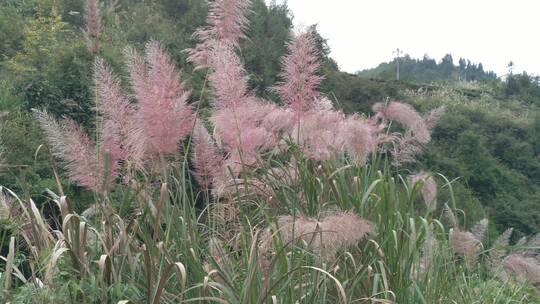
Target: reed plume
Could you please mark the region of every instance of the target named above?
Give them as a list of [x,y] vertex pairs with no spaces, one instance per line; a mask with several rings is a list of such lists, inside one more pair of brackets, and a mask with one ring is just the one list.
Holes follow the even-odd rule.
[[247,17],[248,10],[251,5],[251,0],[214,0],[209,3],[209,10],[207,18],[207,25],[197,29],[193,35],[196,38],[200,41],[194,48],[186,50],[188,54],[188,61],[192,62],[199,68],[208,67],[215,51],[215,47],[219,45],[229,47],[233,49],[238,47],[240,39],[244,37],[244,32],[248,25],[249,21]]
[[[69,177],[81,186],[93,191],[99,192],[102,189],[104,172],[103,163],[99,161],[103,159],[103,155],[97,156],[95,145],[75,122],[70,119],[65,118],[59,122],[45,111],[34,110],[34,117],[36,118],[48,141],[52,154],[61,159]],[[109,178],[110,183],[112,178]]]
[[428,211],[433,212],[436,208],[437,184],[433,176],[432,176],[427,172],[421,171],[417,173],[409,176],[409,181],[412,186],[416,185],[417,183],[421,182],[420,189],[423,199],[427,207]]
[[101,15],[99,7],[99,0],[86,0],[85,7],[84,15],[85,27],[83,31],[87,46],[88,51],[93,54],[99,53],[99,39],[101,32]]
[[308,31],[293,36],[288,45],[289,52],[282,60],[282,71],[279,75],[282,80],[273,88],[279,95],[284,103],[293,109],[298,112],[304,112],[315,109],[320,102],[321,96],[317,89],[324,77],[316,75],[320,67],[319,56],[312,33]]
[[[318,254],[324,259],[329,259],[334,257],[338,250],[356,245],[359,241],[373,231],[373,224],[366,220],[351,212],[337,212],[328,215],[321,219],[320,221],[314,218],[305,217],[281,216],[277,219],[277,228],[284,244],[288,245],[293,242],[297,241],[301,241],[306,244],[308,249],[313,251]],[[268,250],[272,241],[272,232],[269,228],[263,236],[263,251]]]

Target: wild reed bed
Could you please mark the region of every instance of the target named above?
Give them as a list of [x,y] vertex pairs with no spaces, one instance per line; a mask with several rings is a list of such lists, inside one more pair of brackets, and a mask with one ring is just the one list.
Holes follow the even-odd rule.
[[[7,189],[2,189],[0,216],[13,227],[1,240],[7,249],[1,281],[6,302],[111,303],[468,303],[530,303],[535,295],[526,285],[516,285],[514,280],[535,283],[530,275],[519,275],[525,269],[536,269],[535,253],[506,255],[500,248],[489,250],[482,247],[487,221],[468,232],[456,217],[451,183],[442,176],[423,172],[407,175],[406,167],[430,140],[431,133],[443,111],[439,108],[424,116],[409,105],[393,101],[374,105],[374,114],[347,116],[333,107],[317,88],[321,81],[315,42],[310,32],[293,34],[283,64],[282,80],[272,89],[281,97],[281,106],[264,100],[248,90],[248,77],[236,52],[246,26],[247,0],[212,1],[207,25],[195,33],[202,42],[187,53],[199,69],[206,69],[211,90],[211,116],[206,122],[190,103],[190,94],[165,50],[156,41],[148,44],[143,57],[131,48],[125,51],[131,87],[126,90],[105,62],[96,58],[95,81],[99,123],[94,139],[73,121],[58,119],[36,109],[36,116],[47,136],[49,152],[62,163],[68,177],[95,194],[95,203],[86,210],[75,210],[60,185],[47,194],[57,213],[46,217],[29,197],[21,197]],[[489,252],[506,261],[504,280],[484,261]],[[438,191],[448,192],[450,199],[444,207],[436,199]]]

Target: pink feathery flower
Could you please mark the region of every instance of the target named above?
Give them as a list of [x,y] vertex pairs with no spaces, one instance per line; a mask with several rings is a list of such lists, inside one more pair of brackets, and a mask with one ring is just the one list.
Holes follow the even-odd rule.
[[261,122],[261,126],[267,130],[277,135],[284,132],[290,133],[295,124],[295,119],[296,115],[291,109],[280,107],[275,106],[267,111],[267,113]]
[[195,31],[194,36],[201,41],[193,48],[187,50],[189,56],[187,60],[194,63],[199,67],[207,67],[211,59],[213,50],[217,43],[228,46],[234,49],[239,46],[239,40],[244,37],[244,32],[248,25],[249,21],[246,15],[251,4],[251,0],[214,0],[209,5],[209,10],[207,18],[207,25],[200,28]]
[[[373,224],[366,220],[351,212],[336,212],[326,216],[319,221],[314,218],[286,216],[280,216],[277,221],[277,226],[284,244],[288,245],[295,241],[302,241],[307,244],[308,248],[319,254],[325,259],[330,259],[335,256],[338,250],[356,245],[362,239],[372,232],[373,228]],[[262,238],[263,242],[262,247],[263,251],[269,249],[272,242],[271,232],[269,229]]]
[[448,216],[452,217],[452,221],[456,228],[450,233],[449,244],[454,254],[456,254],[464,256],[469,269],[472,270],[476,267],[478,254],[483,245],[482,242],[485,236],[487,230],[488,220],[484,219],[480,220],[471,230],[471,232],[467,231],[461,231],[457,226],[456,220],[451,210],[445,204],[445,212],[448,212]]
[[487,218],[484,218],[477,222],[470,230],[470,231],[479,242],[483,242],[486,236],[486,234],[488,227],[489,222]]
[[[88,137],[76,123],[70,119],[63,119],[61,123],[57,121],[46,112],[42,111],[34,110],[34,115],[47,138],[51,148],[53,155],[61,159],[69,177],[71,179],[81,186],[93,191],[98,191],[103,187],[104,167],[96,154],[95,146]],[[114,177],[114,172],[109,170],[108,182],[110,183]]]
[[536,258],[527,256],[523,254],[517,253],[513,253],[504,258],[502,267],[503,267],[502,271],[499,275],[504,279],[515,278],[516,281],[521,282],[528,282],[535,285],[540,283],[540,262]]
[[142,168],[143,164],[144,151],[144,138],[140,126],[136,120],[135,113],[135,109],[130,103],[126,96],[122,92],[119,81],[102,59],[98,58],[95,62],[94,67],[94,83],[96,88],[97,98],[97,106],[98,110],[103,116],[103,121],[101,133],[102,143],[102,149],[110,155],[111,162],[117,167],[119,161],[124,161],[137,168]]
[[284,102],[297,112],[304,112],[315,108],[322,95],[316,90],[324,78],[316,74],[320,67],[319,56],[315,43],[314,38],[311,32],[306,32],[298,35],[291,40],[288,45],[289,52],[282,60],[282,71],[280,74],[282,81],[278,83],[274,88]]
[[408,127],[414,126],[414,125],[423,120],[421,116],[411,105],[395,101],[387,103],[375,103],[372,108],[375,113],[385,119],[391,121],[391,120],[396,121]]
[[477,256],[481,248],[481,243],[472,233],[467,231],[463,231],[456,229],[450,235],[449,244],[452,251],[455,254],[464,256],[469,270],[472,270],[476,268],[477,260]]
[[257,125],[256,121],[251,120],[248,115],[249,107],[238,107],[240,108],[223,109],[215,111],[211,119],[215,127],[215,132],[221,147],[229,154],[225,164],[230,167],[236,175],[241,171],[242,165],[248,166],[252,166],[259,160],[261,152],[271,147],[273,142],[272,134],[265,129]]
[[425,144],[431,140],[431,134],[422,117],[411,105],[393,101],[387,104],[381,103],[376,103],[373,107],[373,111],[383,118],[390,121],[397,121],[406,127],[408,133],[410,133],[413,138],[420,143]]
[[376,112],[375,119],[383,119],[382,125],[386,125],[386,121],[395,121],[403,125],[406,129],[405,133],[393,137],[393,150],[391,151],[393,158],[393,165],[399,166],[405,163],[416,162],[416,155],[422,152],[424,145],[428,143],[431,139],[431,132],[444,112],[444,108],[439,108],[431,112],[425,119],[410,105],[394,101],[389,103],[376,103],[373,107],[373,111]]
[[229,47],[223,45],[212,52],[212,66],[213,70],[208,79],[213,90],[213,100],[212,105],[214,109],[235,108],[244,103],[248,96],[248,77],[246,72],[240,59],[233,50]]
[[433,211],[437,207],[434,203],[437,195],[437,184],[434,178],[428,173],[424,171],[421,171],[417,173],[409,176],[409,180],[411,185],[413,186],[417,183],[421,181],[422,182],[421,189],[421,193],[425,203],[429,211]]
[[430,112],[424,119],[426,127],[431,131],[435,128],[442,117],[446,112],[446,107],[442,106],[430,111]]
[[198,183],[204,191],[208,191],[214,182],[224,180],[223,156],[218,151],[212,138],[202,123],[196,122],[193,132],[192,144],[193,146],[191,158],[193,163],[194,171],[194,176]]
[[398,167],[406,163],[413,163],[417,161],[416,156],[422,153],[423,149],[423,145],[417,141],[415,137],[409,133],[404,134],[406,135],[399,134],[392,137],[392,142],[393,146],[390,151],[392,156],[392,165]]
[[191,92],[185,90],[180,80],[179,74],[170,58],[157,42],[152,42],[146,45],[146,55],[144,60],[133,51],[127,51],[132,84],[138,104],[137,115],[147,141],[147,150],[152,154],[167,154],[176,152],[180,141],[192,130],[194,118],[191,107],[187,103]]
[[211,119],[215,127],[215,131],[218,143],[229,155],[225,163],[236,175],[240,172],[243,166],[253,166],[259,159],[260,153],[272,146],[274,138],[270,132],[260,125],[264,118],[275,107],[251,95],[248,91],[247,81],[248,77],[239,58],[231,47],[221,45],[220,48],[214,50],[211,62],[212,72],[209,76],[209,81],[214,93],[212,104],[214,111]]
[[513,228],[508,228],[495,240],[489,253],[489,257],[488,261],[490,266],[491,266],[492,270],[497,270],[501,265],[506,253],[506,247],[509,245],[511,236],[513,232]]
[[340,125],[338,131],[337,129],[336,137],[340,138],[343,143],[343,147],[354,163],[361,165],[366,163],[370,154],[374,152],[377,148],[378,142],[378,137],[375,128],[365,120],[356,115],[354,115],[343,120]]
[[99,5],[98,0],[86,0],[85,10],[84,15],[85,24],[84,35],[87,43],[87,47],[90,53],[95,54],[99,51],[99,44],[98,40],[101,32],[101,19]]
[[315,112],[306,112],[302,119],[294,124],[289,136],[300,146],[307,158],[317,161],[323,161],[333,159],[339,156],[343,151],[344,142],[342,136],[338,134],[342,123],[345,119],[344,113],[335,111],[319,111]]

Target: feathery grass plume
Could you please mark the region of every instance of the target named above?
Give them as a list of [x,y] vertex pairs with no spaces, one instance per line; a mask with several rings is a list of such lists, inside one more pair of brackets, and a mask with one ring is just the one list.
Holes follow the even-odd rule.
[[513,253],[504,258],[502,267],[503,271],[498,274],[503,280],[507,280],[513,278],[519,282],[527,282],[531,284],[536,285],[540,284],[540,262],[536,258],[527,256],[521,253]]
[[339,127],[339,130],[336,135],[343,143],[343,147],[354,163],[358,165],[363,165],[367,162],[369,155],[377,149],[378,142],[375,128],[365,120],[357,115],[353,115],[343,120]]
[[122,92],[119,79],[113,74],[111,70],[101,58],[97,58],[94,64],[94,84],[96,88],[97,98],[98,110],[103,116],[103,121],[101,133],[102,145],[102,149],[110,154],[111,163],[116,167],[119,161],[124,161],[136,168],[143,168],[144,146],[144,142],[143,131],[137,121],[135,116],[136,110],[130,103],[128,99]]
[[[501,279],[506,280],[514,278],[517,282],[527,282],[536,285],[540,283],[540,263],[535,253],[528,250],[520,251],[512,253],[506,256],[506,247],[508,247],[511,235],[512,235],[513,229],[509,228],[497,238],[493,245],[489,255],[489,263],[492,271]],[[527,242],[527,245],[532,244],[537,240],[533,238]]]
[[394,121],[398,122],[406,127],[407,132],[411,132],[418,141],[422,143],[427,143],[430,139],[430,133],[422,117],[411,105],[395,101],[392,101],[388,103],[375,103],[372,108],[376,115],[388,121]]
[[[373,224],[366,220],[351,212],[337,212],[326,216],[320,221],[314,218],[303,217],[283,216],[278,217],[277,222],[277,228],[285,245],[295,241],[302,241],[306,243],[308,248],[321,255],[322,259],[329,259],[333,258],[338,250],[352,246],[373,231]],[[268,251],[272,242],[272,233],[269,228],[263,236],[262,251]]]
[[223,45],[212,51],[211,64],[213,70],[208,79],[213,90],[213,100],[212,105],[214,109],[220,109],[235,108],[243,105],[249,97],[248,94],[248,77],[246,72],[240,59],[233,49],[224,45]]
[[[71,179],[81,186],[96,192],[101,189],[104,170],[96,156],[96,150],[94,145],[88,137],[75,122],[67,118],[63,119],[61,124],[57,121],[45,111],[34,110],[34,115],[47,138],[51,148],[52,154],[62,160],[68,175]],[[115,172],[110,171],[110,177],[113,177]],[[109,183],[113,178],[108,178]]]
[[527,247],[525,250],[526,252],[530,252],[536,254],[534,255],[540,254],[540,252],[538,252],[540,249],[540,233],[539,233],[534,236],[528,239],[525,245]]
[[422,153],[423,147],[414,137],[409,134],[402,135],[392,136],[392,147],[390,151],[392,156],[392,165],[399,167],[407,163],[414,163],[417,161],[416,156]]
[[246,15],[251,4],[251,0],[214,0],[209,3],[209,11],[207,17],[207,25],[197,29],[193,35],[196,38],[200,41],[194,48],[187,50],[188,55],[188,61],[195,63],[198,68],[208,67],[211,60],[213,50],[215,46],[220,44],[225,45],[234,49],[239,46],[239,40],[244,37],[244,32],[248,25],[249,21]]
[[86,0],[84,15],[85,26],[84,30],[84,34],[87,45],[88,51],[93,54],[96,54],[99,50],[99,37],[101,33],[101,16],[99,6],[99,0]]
[[274,138],[270,132],[260,125],[266,114],[275,107],[264,103],[249,93],[247,83],[248,77],[240,60],[231,47],[223,45],[212,53],[211,65],[213,70],[209,77],[209,81],[214,93],[212,105],[214,110],[211,119],[215,127],[215,131],[218,143],[228,154],[225,164],[230,167],[235,175],[239,174],[243,166],[252,166],[258,161],[260,152],[271,148],[274,143]]
[[445,106],[441,106],[441,107],[436,108],[431,111],[425,116],[424,121],[426,126],[429,131],[431,131],[435,128],[442,117],[446,112],[446,108]]
[[412,186],[421,181],[422,182],[421,187],[421,193],[424,201],[429,211],[431,212],[435,210],[436,206],[435,202],[437,194],[437,184],[433,176],[428,173],[424,171],[421,171],[417,173],[409,176],[409,181]]
[[320,66],[319,57],[312,31],[308,31],[293,36],[288,45],[289,52],[282,60],[282,72],[278,75],[282,78],[273,89],[277,92],[283,102],[298,112],[304,112],[316,108],[322,95],[317,90],[324,77],[317,75]]
[[337,157],[342,153],[344,144],[343,137],[337,134],[340,130],[341,125],[345,119],[345,114],[335,111],[317,111],[307,113],[303,116],[302,120],[295,123],[290,135],[293,140],[299,145],[307,158],[317,161],[321,161],[333,159]]
[[457,228],[459,227],[457,218],[452,210],[448,205],[446,202],[443,207],[443,212],[444,216],[447,220],[452,228]]
[[249,102],[242,107],[235,107],[227,109],[218,110],[213,113],[211,119],[215,127],[215,137],[218,144],[227,154],[227,158],[225,161],[225,166],[230,167],[236,176],[241,170],[243,165],[245,169],[255,164],[259,160],[261,152],[266,150],[272,147],[274,143],[274,138],[271,133],[264,128],[260,126],[260,121],[254,118],[254,116],[250,116],[253,103]]
[[477,263],[477,257],[479,252],[483,245],[482,242],[484,238],[487,229],[488,221],[487,219],[481,219],[471,230],[471,232],[467,231],[462,231],[458,228],[451,230],[449,238],[449,244],[454,254],[456,254],[464,256],[469,270],[475,270]]
[[335,108],[333,102],[328,97],[324,96],[320,97],[322,98],[317,99],[315,105],[315,109],[320,110],[326,111],[330,111],[335,110]]
[[459,254],[466,255],[472,255],[476,254],[478,245],[480,244],[479,240],[475,237],[473,233],[467,231],[463,231],[456,229],[451,233],[450,238],[450,245],[454,253]]
[[400,166],[405,163],[416,162],[416,155],[422,152],[423,146],[431,140],[431,131],[434,127],[444,112],[444,108],[439,108],[431,112],[426,119],[426,120],[410,105],[394,101],[387,103],[376,103],[373,107],[373,111],[376,113],[375,118],[382,119],[385,126],[385,121],[395,121],[403,125],[407,129],[403,135],[394,136],[393,149],[391,153],[393,157],[393,165]]
[[470,231],[479,242],[483,242],[485,238],[489,222],[487,218],[483,218],[485,219],[482,219],[473,226]]
[[132,86],[138,103],[137,120],[142,127],[147,143],[147,150],[151,155],[162,154],[171,154],[177,152],[178,144],[192,129],[194,120],[192,109],[187,103],[191,93],[185,90],[180,80],[179,74],[170,58],[157,42],[149,42],[146,47],[144,59],[133,50],[128,49],[126,53],[131,76]]
[[291,109],[279,107],[275,107],[267,112],[260,125],[270,132],[279,137],[281,135],[290,133],[295,124],[295,113]]
[[481,247],[481,242],[470,232],[457,229],[450,232],[449,243],[450,247],[453,253],[464,257],[468,269],[472,271],[476,268],[477,262],[477,256],[479,251]]
[[492,270],[497,271],[501,265],[504,257],[506,253],[506,247],[508,247],[510,240],[510,238],[513,232],[513,228],[508,228],[497,238],[493,244],[489,254],[489,262]]
[[197,121],[193,130],[192,147],[192,153],[191,157],[194,169],[194,175],[199,185],[204,191],[208,191],[214,182],[217,181],[224,180],[223,156],[218,151],[212,138],[202,123]]

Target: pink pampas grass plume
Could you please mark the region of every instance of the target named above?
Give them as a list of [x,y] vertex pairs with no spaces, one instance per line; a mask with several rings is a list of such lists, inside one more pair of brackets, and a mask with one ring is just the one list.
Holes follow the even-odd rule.
[[359,165],[364,165],[367,161],[369,156],[377,149],[378,141],[375,128],[366,121],[358,116],[351,116],[342,121],[340,125],[339,130],[336,134],[337,138],[341,138],[345,150],[353,162]]
[[382,118],[389,121],[395,121],[402,124],[406,127],[406,132],[417,141],[422,144],[428,143],[431,139],[431,134],[422,117],[411,105],[393,101],[386,104],[382,103],[376,103],[373,107],[373,111]]
[[103,123],[101,132],[102,144],[102,149],[110,153],[111,161],[116,167],[121,160],[137,168],[142,168],[145,149],[144,148],[144,139],[140,125],[137,121],[135,116],[136,110],[130,103],[126,96],[122,93],[119,80],[101,58],[95,60],[94,69],[94,84],[96,88],[97,98],[97,106],[98,110],[103,116]]
[[233,49],[238,47],[240,39],[244,37],[244,32],[248,25],[249,21],[246,15],[251,4],[251,0],[215,0],[209,3],[209,10],[207,18],[207,25],[196,30],[193,36],[200,41],[194,48],[186,50],[189,56],[187,60],[194,63],[200,68],[207,67],[211,60],[213,51],[216,45],[225,45]]
[[248,77],[240,59],[231,48],[223,46],[215,50],[212,57],[212,67],[213,71],[208,78],[211,86],[213,89],[213,100],[212,105],[214,109],[221,109],[242,106],[248,97],[248,87],[247,85]]
[[414,186],[417,182],[422,182],[421,187],[421,193],[424,201],[427,207],[430,212],[434,211],[436,207],[435,201],[437,194],[437,185],[435,180],[433,176],[428,173],[424,171],[421,171],[417,173],[409,176],[410,185]]
[[[373,228],[373,224],[353,213],[349,212],[338,212],[328,215],[319,221],[313,218],[304,217],[280,216],[277,221],[277,228],[285,245],[288,245],[295,241],[303,241],[309,249],[321,255],[322,259],[330,259],[334,257],[339,250],[356,245],[362,239],[372,232]],[[271,231],[269,230],[264,234],[262,247],[264,251],[269,251],[272,241]]]
[[458,228],[451,230],[449,238],[449,244],[454,254],[464,256],[468,270],[473,270],[476,268],[478,255],[483,245],[482,243],[487,230],[488,220],[486,219],[481,219],[471,230],[471,232],[467,231],[462,231]]
[[[260,154],[274,146],[276,138],[271,132],[261,125],[267,114],[273,110],[275,106],[264,102],[248,94],[244,71],[239,62],[232,63],[228,60],[224,60],[225,66],[217,67],[213,74],[209,78],[215,89],[214,112],[211,119],[215,127],[215,137],[219,145],[228,155],[225,165],[231,169],[236,177],[244,169],[251,169],[260,158]],[[238,58],[233,53],[229,59]]]
[[416,161],[416,155],[422,152],[423,146],[431,140],[431,132],[435,127],[437,123],[445,111],[444,107],[438,108],[432,111],[425,119],[410,105],[393,101],[388,103],[377,103],[373,106],[373,110],[376,114],[375,117],[383,120],[382,124],[386,125],[386,121],[395,121],[403,125],[406,129],[404,134],[393,137],[393,148],[391,151],[393,158],[393,165],[398,166],[407,163],[411,163]]
[[488,227],[489,222],[487,218],[484,218],[477,222],[470,230],[473,235],[479,242],[483,242],[485,238]]
[[[46,112],[42,111],[34,110],[34,115],[48,140],[51,148],[51,152],[62,161],[63,165],[67,172],[68,177],[84,188],[97,192],[101,190],[104,176],[104,169],[96,154],[95,146],[88,137],[76,123],[69,119],[63,119],[61,123],[57,121]],[[111,182],[115,172],[110,172],[108,181]]]
[[88,51],[93,54],[96,54],[99,50],[99,41],[98,41],[101,31],[101,17],[98,0],[86,0],[84,15],[85,26],[84,30],[84,34],[87,45]]
[[307,32],[296,35],[288,44],[289,53],[282,59],[282,72],[280,73],[281,81],[273,88],[278,94],[283,102],[298,112],[304,112],[315,108],[318,104],[319,99],[321,99],[321,94],[317,90],[324,77],[316,75],[320,67],[319,56],[315,43],[314,38],[311,32]]
[[527,256],[523,254],[519,253],[513,253],[504,258],[502,264],[502,270],[499,274],[500,277],[505,280],[512,278],[519,282],[527,282],[531,284],[536,285],[540,283],[540,262],[536,258]]
[[161,154],[171,154],[177,152],[179,143],[192,130],[194,119],[191,106],[187,104],[191,92],[185,90],[180,80],[179,74],[170,58],[157,42],[147,43],[144,59],[132,50],[126,51],[131,77],[132,86],[138,103],[137,117],[146,138],[146,148],[149,153],[154,155]]
[[470,232],[465,231],[461,231],[458,229],[453,231],[450,235],[449,244],[451,249],[454,254],[459,255],[464,257],[468,269],[473,271],[476,267],[477,263],[477,256],[481,248],[481,242]]
[[264,128],[274,133],[290,132],[290,130],[294,127],[295,123],[295,119],[296,115],[291,109],[279,107],[273,107],[262,120],[261,124]]
[[217,149],[213,140],[202,123],[197,122],[193,131],[193,137],[192,142],[193,148],[191,158],[193,163],[195,179],[204,191],[208,191],[213,184],[224,179],[223,157]]
[[429,112],[427,116],[424,119],[425,124],[427,128],[431,131],[435,128],[442,117],[446,112],[446,107],[442,106],[435,109]]
[[306,113],[301,120],[294,124],[290,134],[291,138],[299,145],[307,158],[316,161],[323,161],[333,159],[337,157],[343,153],[343,140],[338,133],[340,129],[341,125],[345,118],[344,114],[336,111],[319,111]]
[[489,258],[489,262],[493,270],[500,266],[504,257],[506,253],[506,248],[510,242],[510,238],[513,232],[513,228],[508,228],[496,239],[490,251]]

